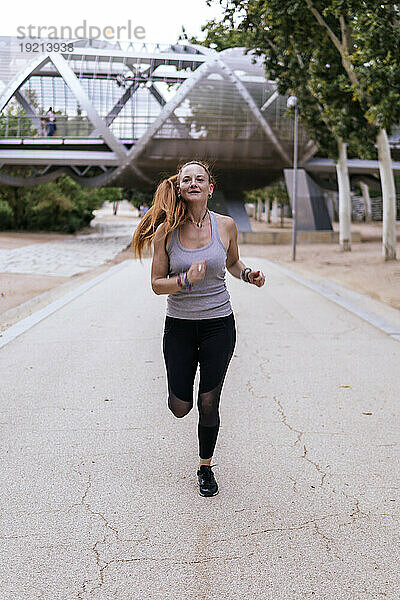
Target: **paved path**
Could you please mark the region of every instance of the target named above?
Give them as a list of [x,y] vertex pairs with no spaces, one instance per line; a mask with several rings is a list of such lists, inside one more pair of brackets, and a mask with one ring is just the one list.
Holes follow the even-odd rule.
[[[2,519],[0,570],[0,598],[24,600],[215,600],[397,600],[399,587],[399,433],[398,394],[399,342],[276,270],[271,270],[268,285],[259,289],[227,276],[239,336],[221,399],[221,428],[214,461],[221,494],[211,499],[199,497],[195,475],[197,463],[196,410],[180,421],[167,411],[165,374],[161,349],[165,296],[154,296],[149,285],[149,260],[128,262],[113,274],[0,349],[2,453]],[[251,260],[268,274],[267,262]]]
[[68,277],[94,268],[113,258],[130,243],[134,227],[130,224],[110,224],[106,223],[99,226],[93,233],[85,235],[78,235],[73,239],[32,244],[10,249],[0,249],[0,272],[9,273],[21,273],[64,276]]
[[95,218],[90,225],[92,232],[77,234],[71,239],[58,240],[41,243],[36,243],[9,249],[0,248],[0,273],[22,273],[71,277],[79,273],[83,273],[101,265],[112,259],[131,242],[133,233],[139,220],[133,215],[138,211],[133,211],[129,202],[123,201],[119,205],[118,216],[113,216],[112,203],[105,203],[103,207],[95,211]]

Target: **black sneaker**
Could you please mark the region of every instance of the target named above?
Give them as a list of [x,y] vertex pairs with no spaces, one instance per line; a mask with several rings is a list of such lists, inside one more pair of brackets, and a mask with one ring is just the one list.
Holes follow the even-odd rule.
[[214,475],[212,471],[212,467],[207,465],[201,465],[199,470],[197,472],[199,486],[199,491],[200,495],[209,497],[218,494],[218,485],[215,479]]

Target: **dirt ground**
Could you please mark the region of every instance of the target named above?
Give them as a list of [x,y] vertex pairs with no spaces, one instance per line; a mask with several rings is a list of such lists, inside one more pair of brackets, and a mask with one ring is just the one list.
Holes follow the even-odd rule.
[[[337,244],[297,244],[296,262],[292,261],[292,250],[290,245],[262,245],[244,244],[240,246],[240,255],[252,268],[257,268],[256,257],[262,257],[281,264],[307,277],[316,278],[327,278],[400,310],[400,261],[384,261],[382,255],[381,240],[381,223],[363,224],[353,224],[352,231],[360,231],[363,241],[352,245],[352,252],[342,252]],[[87,279],[91,274],[77,275],[70,277],[59,277],[25,274],[0,273],[0,314],[19,306],[31,299],[68,281]],[[25,245],[63,239],[72,239],[74,235],[40,233],[0,232],[0,248],[15,248]],[[127,249],[105,264],[111,265],[133,257],[132,251]],[[253,231],[280,229],[251,219]],[[289,220],[285,220],[285,230],[291,227]],[[96,275],[100,269],[93,269],[92,276]],[[107,220],[113,220],[112,216],[107,216]],[[397,252],[400,259],[400,248]]]
[[[383,302],[395,308],[400,310],[400,261],[393,261],[385,262],[381,255],[381,244],[377,242],[353,244],[351,252],[343,252],[334,244],[304,244],[297,247],[295,264],[292,260],[291,249],[287,246],[263,246],[247,245],[240,248],[241,257],[264,257],[270,260],[281,264],[306,277],[313,275],[331,280],[360,293],[365,294],[376,300]],[[257,268],[256,262],[252,263],[249,259],[249,266]]]

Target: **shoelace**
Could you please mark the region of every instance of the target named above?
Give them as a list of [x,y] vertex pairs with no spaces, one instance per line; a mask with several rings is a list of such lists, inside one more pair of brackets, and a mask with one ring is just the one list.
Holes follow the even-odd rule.
[[[214,475],[211,469],[217,465],[210,465],[210,468],[205,470],[201,471],[201,473],[204,478],[208,483],[214,479]],[[208,465],[204,465],[207,466],[209,466]]]

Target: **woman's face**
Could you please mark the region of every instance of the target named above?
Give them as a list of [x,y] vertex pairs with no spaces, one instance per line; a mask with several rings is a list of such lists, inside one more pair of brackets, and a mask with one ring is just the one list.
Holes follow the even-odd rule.
[[208,174],[202,166],[197,164],[189,164],[182,169],[179,179],[179,187],[182,198],[187,201],[207,201],[208,195],[212,193],[213,189],[213,184],[209,182]]

